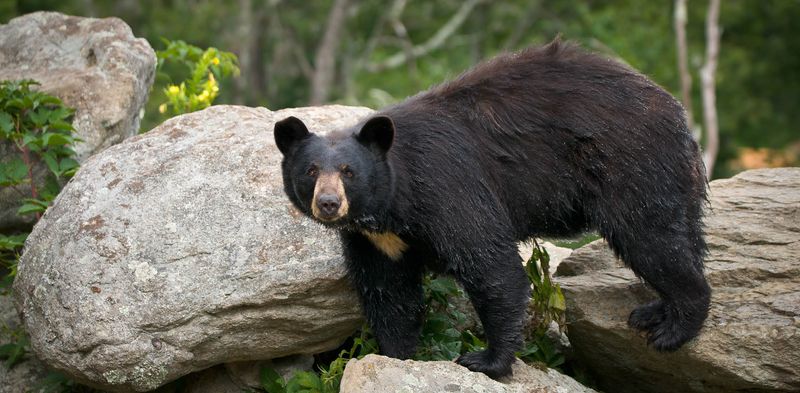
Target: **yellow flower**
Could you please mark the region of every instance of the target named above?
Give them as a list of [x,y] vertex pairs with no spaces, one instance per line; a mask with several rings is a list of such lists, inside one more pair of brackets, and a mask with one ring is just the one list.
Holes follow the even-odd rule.
[[170,85],[168,88],[168,93],[171,95],[176,95],[180,92],[180,88],[178,86],[174,85]]
[[205,90],[198,96],[198,100],[202,101],[206,101],[209,97],[209,92],[206,90]]
[[215,56],[212,60],[212,62],[214,65],[218,65],[220,62],[220,60],[216,57]]
[[167,105],[165,102],[158,107],[159,112],[163,114],[164,113],[165,113],[167,109]]

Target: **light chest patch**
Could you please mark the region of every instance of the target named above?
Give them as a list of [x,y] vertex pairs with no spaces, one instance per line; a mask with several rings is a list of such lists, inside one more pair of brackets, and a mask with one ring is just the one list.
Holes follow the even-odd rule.
[[404,252],[408,249],[408,245],[394,233],[389,232],[381,233],[377,233],[366,231],[362,231],[362,234],[368,238],[374,246],[394,261],[399,260]]

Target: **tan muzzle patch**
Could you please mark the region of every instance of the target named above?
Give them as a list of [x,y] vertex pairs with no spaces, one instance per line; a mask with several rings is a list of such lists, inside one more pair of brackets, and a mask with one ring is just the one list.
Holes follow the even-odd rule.
[[[349,208],[349,204],[346,195],[343,182],[339,172],[323,172],[318,176],[315,186],[313,198],[311,202],[312,214],[318,219],[325,221],[335,221],[347,215]],[[336,195],[339,201],[339,208],[334,216],[327,216],[319,209],[317,201],[319,196],[329,194]]]

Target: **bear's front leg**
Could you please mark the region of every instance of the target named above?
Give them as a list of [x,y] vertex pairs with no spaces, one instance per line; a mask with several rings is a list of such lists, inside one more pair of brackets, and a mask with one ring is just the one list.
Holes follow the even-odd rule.
[[511,374],[511,366],[515,359],[515,352],[521,349],[523,343],[522,332],[526,310],[530,295],[530,284],[522,266],[521,259],[513,242],[506,245],[497,244],[472,247],[461,257],[453,274],[461,282],[481,320],[488,343],[487,349],[482,351],[467,353],[458,358],[456,362],[472,371],[481,372],[494,379]]
[[348,275],[359,296],[369,325],[378,342],[381,354],[398,359],[406,359],[415,355],[422,324],[424,301],[422,286],[423,264],[411,256],[412,250],[408,250],[398,258],[392,259],[378,249],[362,233],[343,231],[341,234]]

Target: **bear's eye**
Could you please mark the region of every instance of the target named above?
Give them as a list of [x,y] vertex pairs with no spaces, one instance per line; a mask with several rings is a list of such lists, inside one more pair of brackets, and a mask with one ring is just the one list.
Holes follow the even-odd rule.
[[319,171],[318,167],[314,164],[311,164],[306,172],[308,176],[315,177],[318,175]]
[[341,173],[346,177],[348,178],[352,178],[354,174],[350,167],[346,165],[342,165],[340,168]]

